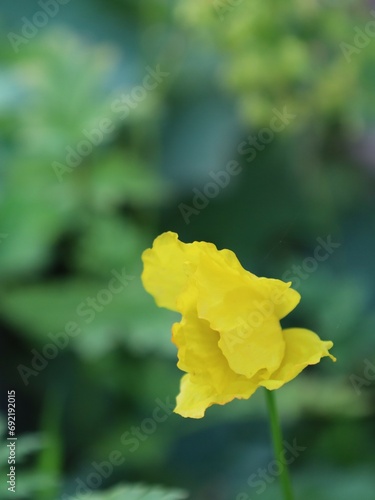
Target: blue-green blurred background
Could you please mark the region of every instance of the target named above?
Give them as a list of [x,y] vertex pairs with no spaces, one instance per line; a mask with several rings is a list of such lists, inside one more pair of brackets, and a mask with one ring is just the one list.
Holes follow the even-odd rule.
[[[186,498],[180,490],[187,491],[193,500],[281,499],[276,476],[271,475],[263,492],[247,483],[251,475],[268,468],[273,456],[262,392],[248,400],[210,408],[203,420],[186,420],[175,414],[158,423],[153,416],[160,401],[173,401],[179,389],[180,375],[169,331],[176,315],[157,308],[140,284],[141,254],[163,230],[177,231],[183,241],[204,240],[235,251],[245,267],[258,275],[291,279],[302,296],[302,302],[283,324],[310,328],[335,343],[336,365],[326,358],[276,393],[287,441],[306,448],[290,465],[297,499],[375,500],[375,316],[374,312],[375,184],[375,9],[371,1],[299,0],[275,2],[256,0],[76,0],[57,2],[16,0],[2,3],[0,14],[0,298],[2,353],[1,389],[3,422],[5,426],[7,389],[17,391],[17,494],[6,491],[8,469],[4,427],[1,455],[1,498],[37,499]],[[238,162],[240,171],[224,188],[210,188],[214,174],[225,170],[229,162]],[[286,111],[295,117],[279,132],[265,132],[275,116]],[[74,167],[67,164],[67,153],[73,156],[88,134],[94,142]],[[95,465],[106,463],[116,450],[122,459],[95,482]],[[324,261],[313,260],[319,239],[336,245]],[[124,287],[112,295],[105,292],[116,273],[126,276]],[[106,304],[87,314],[87,299],[99,296]],[[52,338],[68,338],[66,348],[45,350]],[[74,321],[80,333],[70,337],[61,333]],[[143,483],[153,497],[133,489],[135,483]],[[168,497],[151,489],[154,484],[171,490]],[[212,195],[207,203],[194,197],[205,190]],[[145,89],[142,82],[153,73],[153,88]],[[250,134],[257,140],[257,147],[244,144]],[[137,426],[142,437],[128,441]],[[107,130],[94,135],[104,119]],[[193,208],[187,224],[186,206]]]

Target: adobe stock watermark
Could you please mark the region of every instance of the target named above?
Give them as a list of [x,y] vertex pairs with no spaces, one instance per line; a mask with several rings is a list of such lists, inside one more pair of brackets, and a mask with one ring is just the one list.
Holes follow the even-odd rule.
[[233,160],[228,162],[224,170],[216,172],[212,171],[208,174],[212,181],[206,183],[202,190],[202,191],[194,187],[192,191],[194,195],[191,206],[181,202],[178,207],[183,218],[186,224],[190,224],[190,219],[192,215],[199,215],[201,211],[207,207],[211,199],[215,198],[224,188],[228,186],[231,180],[232,176],[238,176],[242,171],[242,167],[237,161]]
[[283,289],[285,290],[275,289],[269,298],[257,301],[253,303],[251,312],[245,318],[241,317],[236,318],[238,323],[235,329],[229,332],[224,336],[222,338],[229,350],[232,354],[236,349],[237,345],[247,342],[254,329],[259,329],[269,319],[274,315],[275,308],[285,302],[288,288]]
[[302,261],[301,265],[294,265],[283,273],[281,279],[286,282],[292,281],[294,289],[298,289],[303,281],[307,280],[318,268],[320,263],[326,261],[335,251],[337,249],[341,247],[341,243],[332,241],[332,236],[328,235],[325,240],[319,236],[316,240],[318,244],[315,248],[312,256],[307,257]]
[[[352,43],[342,42],[339,45],[342,52],[347,62],[350,63],[354,54],[358,54],[364,49],[368,46],[375,37],[375,20],[369,20],[362,29],[355,25],[353,29],[355,34],[353,38]],[[370,11],[370,15],[375,19],[375,11],[374,9]]]
[[269,127],[265,127],[259,130],[257,135],[250,134],[245,141],[241,142],[238,147],[238,154],[246,156],[246,162],[251,162],[256,159],[257,154],[265,149],[267,145],[271,143],[274,139],[276,134],[280,133],[295,119],[297,115],[289,113],[285,105],[281,113],[277,108],[272,108],[273,116],[270,121]]
[[120,438],[121,449],[117,449],[110,452],[106,460],[99,462],[95,461],[91,462],[90,472],[84,478],[80,477],[76,477],[74,481],[75,489],[74,496],[63,494],[59,500],[74,500],[88,498],[94,491],[102,486],[104,480],[108,479],[112,474],[116,467],[123,465],[126,461],[126,453],[133,453],[137,451],[143,443],[149,439],[157,430],[160,424],[164,423],[172,413],[175,405],[171,402],[169,397],[166,397],[164,401],[159,398],[155,399],[156,404],[150,416],[143,419],[139,426],[133,426],[122,434]]
[[251,493],[241,492],[237,495],[235,500],[251,500],[253,493],[257,495],[264,493],[268,485],[272,484],[282,473],[286,466],[290,465],[300,456],[301,452],[305,451],[308,447],[297,445],[296,437],[291,445],[287,441],[283,441],[283,449],[278,457],[270,462],[265,468],[258,468],[258,470],[250,475],[247,480],[247,484],[251,489]]
[[226,14],[227,14],[231,12],[238,6],[243,3],[243,0],[212,0],[212,3],[216,13],[220,20],[222,22],[225,18]]
[[368,387],[372,385],[375,387],[375,365],[370,360],[366,359],[363,362],[364,366],[363,371],[360,376],[355,374],[350,374],[349,379],[357,395],[361,395],[362,389],[364,387]]
[[117,98],[112,101],[110,107],[111,116],[115,115],[115,118],[105,117],[97,121],[96,127],[82,130],[82,137],[77,143],[65,146],[65,157],[63,162],[54,161],[51,165],[59,182],[62,182],[65,174],[73,172],[83,161],[87,157],[113,133],[119,120],[123,120],[128,117],[132,110],[136,109],[138,105],[148,97],[149,93],[157,88],[171,73],[162,71],[159,64],[154,69],[149,66],[146,67],[146,74],[143,78],[141,84],[133,87],[129,93],[123,93]]
[[[211,180],[205,184],[202,189],[195,188],[192,190],[193,196],[191,205],[182,202],[178,206],[179,210],[186,224],[190,224],[192,215],[197,216],[208,206],[211,200],[215,198],[229,185],[232,178],[240,174],[243,169],[239,162],[235,160],[229,161],[224,169],[216,172],[212,171],[208,174]],[[257,135],[250,134],[247,138],[238,145],[237,152],[242,156],[246,156],[245,160],[249,163],[255,160],[257,154],[265,149],[267,145],[271,143],[275,137],[275,134],[282,132],[297,116],[288,112],[285,105],[281,112],[275,108],[273,110],[273,116],[270,121],[269,127],[265,127],[259,130]]]
[[49,23],[50,19],[55,17],[60,10],[60,6],[68,4],[71,0],[39,0],[38,4],[41,9],[34,13],[31,19],[24,16],[21,19],[22,22],[21,35],[10,31],[7,36],[10,43],[14,51],[18,53],[21,47],[28,44],[38,34],[40,29],[45,27]]
[[[68,346],[71,339],[77,337],[82,331],[83,323],[72,320],[66,322],[63,331],[55,333],[50,332],[47,336],[51,342],[44,345],[40,352],[36,349],[31,350],[32,358],[29,365],[19,364],[17,368],[19,374],[26,387],[30,383],[29,379],[38,375],[46,368],[50,361],[56,358],[60,352]],[[93,322],[97,314],[103,311],[112,301],[114,297],[124,291],[124,290],[135,277],[127,275],[125,268],[120,272],[113,270],[111,271],[112,277],[108,283],[107,287],[99,290],[95,297],[87,297],[77,305],[75,312],[79,318],[84,318],[84,322],[87,326]]]

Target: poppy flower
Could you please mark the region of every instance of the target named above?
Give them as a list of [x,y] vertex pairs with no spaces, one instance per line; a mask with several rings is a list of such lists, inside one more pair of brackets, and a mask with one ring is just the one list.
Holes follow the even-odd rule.
[[172,326],[172,340],[178,350],[178,367],[186,373],[182,378],[175,412],[185,417],[202,418],[207,408],[214,404],[225,404],[235,399],[248,399],[261,386],[271,390],[277,389],[294,378],[307,366],[316,364],[325,356],[335,359],[329,352],[334,343],[322,340],[314,332],[301,328],[282,329],[280,321],[296,307],[300,300],[300,294],[291,288],[291,284],[277,279],[258,277],[242,267],[235,254],[229,250],[218,250],[214,244],[204,242],[182,243],[175,232],[166,232],[156,238],[152,248],[145,250],[142,256],[144,267],[142,278],[144,287],[155,299],[158,306],[179,312],[182,316],[181,321]]

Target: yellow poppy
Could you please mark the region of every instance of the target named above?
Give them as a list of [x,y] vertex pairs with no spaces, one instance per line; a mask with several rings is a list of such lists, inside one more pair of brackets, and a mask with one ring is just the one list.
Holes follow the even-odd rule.
[[326,355],[336,360],[328,351],[334,344],[330,341],[323,341],[313,332],[302,328],[281,329],[280,319],[290,313],[300,301],[300,295],[286,283],[277,279],[259,278],[242,267],[234,253],[228,250],[218,250],[212,243],[198,242],[187,244],[179,241],[177,233],[167,232],[156,238],[152,248],[145,251],[142,257],[144,265],[142,280],[145,288],[155,299],[158,305],[181,313],[182,320],[172,326],[172,340],[178,349],[178,367],[186,373],[181,380],[181,388],[174,411],[185,417],[202,418],[206,409],[213,404],[224,404],[236,398],[247,399],[261,386],[271,390],[277,389],[297,376],[306,366],[316,364]]

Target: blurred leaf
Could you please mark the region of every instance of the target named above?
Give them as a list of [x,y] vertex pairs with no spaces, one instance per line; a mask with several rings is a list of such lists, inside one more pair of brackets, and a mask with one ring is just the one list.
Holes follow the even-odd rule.
[[307,500],[314,500],[318,498],[321,500],[330,500],[338,498],[341,500],[351,500],[356,497],[362,500],[373,500],[375,487],[375,480],[373,470],[365,466],[360,469],[356,468],[352,468],[344,470],[338,470],[329,466],[324,468],[318,468],[312,467],[309,474],[304,474],[299,480],[299,496]]
[[368,20],[368,12],[349,0],[341,9],[324,7],[317,2],[304,2],[300,0],[276,4],[245,2],[204,2],[197,0],[186,2],[179,0],[176,10],[176,18],[183,27],[193,31],[195,36],[210,36],[213,55],[220,54],[221,60],[217,66],[220,70],[223,85],[237,95],[239,113],[248,124],[260,127],[269,125],[271,110],[275,107],[287,109],[298,116],[290,128],[296,130],[308,126],[319,116],[320,121],[333,119],[350,120],[355,125],[354,112],[359,113],[361,95],[360,74],[362,69],[369,65],[374,53],[374,45],[346,60],[341,47],[342,42],[353,43],[353,25],[364,26]]
[[[114,151],[113,153],[107,155],[105,158],[97,157],[92,168],[92,172],[89,183],[90,197],[95,208],[103,211],[107,211],[119,205],[139,207],[149,207],[162,202],[165,198],[167,194],[166,184],[157,174],[146,167],[146,166],[140,159],[133,156]],[[102,168],[102,161],[106,161],[106,169]]]
[[91,496],[92,500],[169,500],[182,500],[188,498],[188,494],[180,490],[170,490],[159,487],[155,487],[139,485],[134,485],[132,486],[118,486],[107,492],[95,494]]
[[[36,433],[34,434],[28,434],[22,435],[17,438],[17,462],[21,463],[26,460],[29,456],[38,452],[47,444],[44,438],[42,440],[42,435]],[[0,464],[3,465],[7,463],[8,455],[8,450],[5,445],[0,452]]]
[[326,378],[309,375],[315,368],[308,368],[304,373],[294,380],[287,384],[278,395],[280,410],[285,417],[302,416],[305,414],[335,417],[359,418],[369,416],[373,414],[373,410],[370,399],[365,397],[359,397],[350,382],[349,377],[345,378],[341,377],[332,377]]
[[[41,434],[25,434],[17,436],[16,449],[16,493],[4,488],[2,492],[2,498],[7,499],[23,499],[27,500],[33,498],[41,492],[48,491],[52,491],[52,488],[56,488],[56,480],[47,474],[41,474],[31,466],[29,464],[28,458],[34,455],[44,449],[46,445],[46,438]],[[0,469],[1,475],[5,477],[9,470],[8,460],[9,450],[7,447],[8,441],[5,436],[6,428],[4,424],[5,419],[0,417],[0,424],[2,435],[1,439],[0,458]]]
[[[106,282],[95,282],[71,280],[63,283],[33,286],[10,290],[2,297],[0,309],[9,322],[19,328],[40,346],[51,342],[48,333],[55,334],[64,330],[68,322],[76,322],[82,331],[71,339],[70,345],[83,357],[92,358],[100,356],[122,344],[134,352],[143,354],[152,351],[165,355],[175,355],[175,349],[170,340],[170,328],[177,315],[165,310],[160,310],[156,307],[152,298],[146,293],[141,285],[139,278],[135,277],[117,294],[106,293],[105,297],[111,296],[108,303],[101,305],[99,294],[108,288],[109,281],[114,275],[110,274]],[[96,300],[97,306],[101,311],[97,311],[87,303],[89,299]],[[127,271],[128,277],[132,273]]]
[[140,268],[140,261],[139,257],[143,250],[147,245],[147,238],[145,232],[136,224],[127,218],[112,214],[108,215],[98,215],[87,221],[87,229],[82,231],[73,256],[79,272],[87,272],[94,276],[98,275],[104,278],[110,275],[111,269],[120,269],[124,267],[128,269]]

